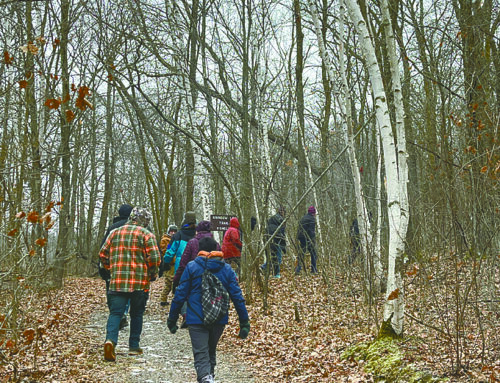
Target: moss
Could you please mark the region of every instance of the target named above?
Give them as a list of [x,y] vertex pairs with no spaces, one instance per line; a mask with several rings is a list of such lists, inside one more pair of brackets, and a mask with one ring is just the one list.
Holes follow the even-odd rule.
[[389,337],[383,337],[370,342],[366,342],[360,343],[348,348],[342,355],[342,359],[347,359],[351,358],[357,361],[365,360],[364,371],[373,375],[375,381],[384,382],[382,381],[413,383],[420,382],[424,383],[439,382],[445,382],[447,379],[434,378],[431,374],[416,370],[414,366],[404,364],[404,355],[399,348],[397,342],[393,339]]

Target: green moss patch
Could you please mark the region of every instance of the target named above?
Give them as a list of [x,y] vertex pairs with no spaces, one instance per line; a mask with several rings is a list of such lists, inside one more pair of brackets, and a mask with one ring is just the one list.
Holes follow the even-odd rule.
[[363,342],[350,347],[342,354],[342,359],[353,359],[357,361],[364,361],[364,371],[372,375],[377,382],[406,382],[410,383],[419,382],[425,383],[436,382],[445,382],[449,379],[434,378],[430,373],[419,371],[411,364],[405,366],[404,355],[399,348],[397,341],[387,337],[383,337],[370,342]]

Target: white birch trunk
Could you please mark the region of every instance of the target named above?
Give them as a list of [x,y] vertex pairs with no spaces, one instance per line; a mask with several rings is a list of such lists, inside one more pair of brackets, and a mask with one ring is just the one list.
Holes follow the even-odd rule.
[[360,43],[364,54],[372,88],[375,99],[375,106],[377,122],[380,128],[387,181],[387,203],[389,231],[388,275],[387,286],[387,298],[384,308],[384,320],[391,318],[391,326],[396,334],[401,335],[403,330],[404,306],[404,295],[401,275],[396,269],[396,261],[404,254],[404,242],[407,231],[401,232],[402,221],[401,190],[396,152],[395,139],[393,135],[387,102],[380,71],[378,65],[373,44],[365,22],[360,11],[359,6],[355,0],[347,0],[346,4],[351,18],[360,37]]
[[[309,9],[313,19],[321,57],[325,64],[335,97],[340,109],[342,117],[342,127],[346,143],[350,166],[353,176],[358,220],[362,247],[362,251],[366,260],[368,244],[371,240],[368,216],[357,162],[355,154],[352,124],[350,111],[351,107],[349,92],[345,71],[343,35],[344,31],[343,17],[344,13],[344,8],[341,3],[341,14],[339,52],[340,69],[342,81],[340,92],[333,79],[335,78],[333,66],[326,50],[321,32],[316,8],[312,1],[308,0]],[[341,100],[341,94],[345,96]]]

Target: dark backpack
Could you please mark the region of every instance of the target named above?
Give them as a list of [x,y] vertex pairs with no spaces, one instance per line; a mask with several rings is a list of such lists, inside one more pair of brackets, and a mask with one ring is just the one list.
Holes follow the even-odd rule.
[[205,326],[210,326],[218,322],[223,316],[227,314],[229,307],[229,294],[219,279],[210,270],[205,270],[202,275],[201,288],[201,301],[203,312],[203,322]]

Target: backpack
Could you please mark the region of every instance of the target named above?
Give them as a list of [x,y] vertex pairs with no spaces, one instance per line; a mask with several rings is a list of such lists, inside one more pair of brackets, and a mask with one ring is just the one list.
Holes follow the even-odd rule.
[[227,314],[229,307],[229,294],[219,279],[210,270],[205,270],[202,275],[201,287],[202,291],[201,296],[201,300],[203,312],[203,322],[205,326],[210,326],[218,322],[223,316]]

